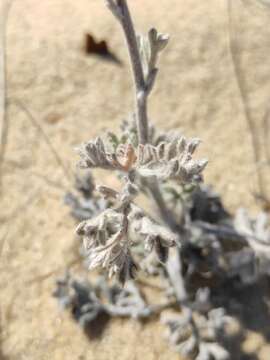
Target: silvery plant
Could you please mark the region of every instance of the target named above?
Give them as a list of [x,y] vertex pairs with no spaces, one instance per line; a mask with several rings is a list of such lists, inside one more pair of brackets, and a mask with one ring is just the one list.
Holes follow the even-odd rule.
[[[240,210],[235,219],[225,210],[219,197],[210,187],[203,185],[203,173],[208,160],[193,157],[201,141],[197,138],[188,139],[180,133],[158,131],[149,121],[147,109],[148,98],[154,86],[158,71],[158,58],[168,43],[170,37],[152,28],[145,36],[136,34],[126,0],[106,0],[106,4],[123,31],[129,53],[135,88],[135,110],[122,124],[118,135],[109,131],[102,136],[81,145],[77,150],[80,156],[79,167],[85,169],[85,176],[78,176],[76,182],[77,193],[66,194],[66,202],[71,207],[72,215],[80,221],[75,232],[82,238],[81,250],[88,268],[100,270],[95,283],[75,279],[69,274],[57,282],[56,296],[64,307],[71,307],[74,317],[84,328],[101,314],[120,317],[145,318],[159,314],[162,323],[166,326],[168,341],[175,350],[190,359],[199,360],[222,360],[231,359],[230,352],[220,343],[233,319],[227,315],[216,289],[228,283],[240,286],[256,282],[261,274],[269,275],[269,258],[270,232],[267,215],[262,214],[252,221],[244,211]],[[160,278],[160,304],[148,304],[135,277],[139,272]],[[95,168],[104,169],[116,173],[122,185],[119,191],[103,185],[96,186],[91,173]],[[140,194],[150,198],[157,208],[150,213],[137,204],[136,199]],[[116,278],[114,283],[108,278]]]
[[194,160],[193,155],[200,142],[197,138],[193,139],[187,139],[180,134],[163,135],[155,138],[154,134],[149,131],[147,108],[147,100],[154,85],[158,70],[157,65],[158,56],[168,43],[168,36],[158,33],[156,29],[151,29],[146,36],[136,36],[126,1],[107,1],[108,6],[124,30],[129,51],[133,72],[136,91],[136,110],[133,116],[135,121],[133,133],[128,131],[125,137],[110,133],[107,140],[100,137],[83,144],[78,149],[81,159],[78,167],[87,169],[100,168],[120,173],[123,188],[119,191],[105,186],[98,186],[97,191],[106,198],[113,200],[114,206],[106,209],[97,216],[81,223],[77,229],[77,233],[83,237],[85,248],[88,254],[90,269],[101,267],[107,270],[110,277],[116,275],[121,283],[134,278],[138,269],[132,250],[134,243],[131,233],[136,232],[145,246],[147,252],[155,249],[161,261],[167,258],[168,248],[174,246],[181,241],[173,231],[174,227],[161,225],[136,205],[134,201],[143,188],[148,190],[158,202],[162,209],[162,214],[173,224],[174,213],[168,211],[160,189],[164,182],[172,181],[182,185],[194,184],[201,180],[203,171],[207,163],[207,160]]

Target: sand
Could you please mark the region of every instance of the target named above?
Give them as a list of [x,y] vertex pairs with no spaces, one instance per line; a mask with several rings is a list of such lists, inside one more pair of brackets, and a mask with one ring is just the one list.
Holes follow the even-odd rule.
[[[7,30],[7,58],[9,106],[8,110],[9,126],[8,143],[3,170],[3,184],[0,214],[0,240],[7,231],[0,262],[0,322],[1,336],[0,359],[58,360],[161,359],[180,359],[167,345],[161,325],[156,321],[143,325],[133,321],[111,321],[101,338],[89,342],[66,313],[60,313],[52,293],[56,276],[62,274],[67,263],[74,259],[74,249],[77,245],[74,235],[74,223],[63,201],[64,192],[72,186],[38,129],[15,102],[21,101],[33,115],[64,163],[70,174],[74,173],[77,156],[74,150],[75,146],[94,137],[106,128],[116,129],[132,108],[133,98],[129,64],[120,28],[105,7],[103,0],[48,0],[41,2],[33,0],[15,0],[11,10]],[[151,121],[167,130],[177,128],[187,135],[202,138],[200,155],[209,157],[209,165],[205,173],[205,181],[212,184],[222,194],[225,204],[232,212],[242,205],[254,212],[258,210],[253,194],[257,189],[254,155],[244,104],[247,108],[263,152],[265,129],[263,119],[268,108],[270,95],[270,63],[268,56],[270,49],[270,6],[257,0],[233,0],[231,13],[233,41],[244,97],[244,103],[236,80],[230,49],[228,3],[224,0],[209,0],[204,2],[197,0],[139,0],[130,2],[137,29],[143,33],[153,24],[162,32],[171,33],[171,41],[160,61],[160,74],[149,105]],[[82,50],[84,35],[87,31],[100,39],[105,39],[123,63],[122,67],[86,55]],[[242,344],[247,354],[256,351],[260,360],[269,360],[270,346],[259,332],[252,331],[250,336]],[[101,181],[112,181],[107,174]],[[261,312],[257,307],[254,312]]]

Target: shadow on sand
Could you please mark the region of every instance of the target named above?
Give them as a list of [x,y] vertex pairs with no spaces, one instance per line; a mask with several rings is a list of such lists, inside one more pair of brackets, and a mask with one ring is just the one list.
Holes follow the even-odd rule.
[[270,280],[266,278],[262,278],[257,284],[249,285],[242,287],[233,286],[230,282],[226,284],[220,289],[216,290],[216,296],[218,300],[215,305],[224,307],[227,311],[228,315],[232,316],[238,320],[241,326],[240,330],[236,335],[230,336],[220,341],[229,352],[233,360],[259,360],[258,353],[261,345],[259,343],[258,345],[253,353],[245,353],[243,349],[243,343],[247,340],[248,331],[253,331],[262,335],[264,342],[268,343],[270,339]]

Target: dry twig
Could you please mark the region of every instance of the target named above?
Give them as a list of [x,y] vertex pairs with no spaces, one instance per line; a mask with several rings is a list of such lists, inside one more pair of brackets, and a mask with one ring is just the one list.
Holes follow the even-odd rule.
[[3,0],[0,6],[0,124],[1,128],[0,137],[0,193],[2,189],[3,165],[6,150],[8,135],[9,124],[7,110],[8,85],[7,82],[7,70],[6,47],[7,25],[10,11],[14,0]]

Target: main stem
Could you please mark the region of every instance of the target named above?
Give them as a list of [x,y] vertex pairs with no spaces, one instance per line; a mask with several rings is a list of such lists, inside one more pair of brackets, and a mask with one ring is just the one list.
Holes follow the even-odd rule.
[[[129,52],[133,73],[136,91],[136,99],[137,121],[138,135],[140,144],[146,144],[148,141],[148,129],[147,106],[147,92],[143,73],[143,69],[134,28],[126,0],[116,0],[117,5],[120,10],[120,14],[118,18],[123,28]],[[182,274],[180,257],[177,248],[175,252],[176,257],[174,260],[179,268],[175,276],[175,268],[170,266],[171,262],[167,265],[168,274],[175,289],[177,299],[181,307],[193,329],[198,344],[199,342],[199,336],[197,328],[193,318],[192,310],[188,304],[188,295],[186,291]],[[161,192],[157,180],[153,180],[151,181],[147,181],[146,185],[149,189],[154,200],[159,209],[160,214],[163,220],[170,228],[170,229],[178,234],[186,234],[183,225],[177,223],[173,214],[167,207]]]
[[[147,91],[143,72],[143,68],[137,42],[136,35],[133,23],[126,0],[117,0],[117,5],[120,10],[120,15],[118,19],[122,26],[126,40],[131,62],[135,86],[136,108],[137,122],[138,136],[140,144],[146,144],[148,141],[148,127],[147,104],[147,99],[149,92]],[[149,180],[146,184],[159,210],[159,212],[164,222],[175,232],[179,233],[181,229],[179,225],[175,220],[174,214],[168,209],[156,180]]]
[[134,27],[127,4],[126,0],[117,0],[117,4],[121,10],[121,16],[120,20],[125,36],[129,52],[133,73],[136,91],[135,95],[136,99],[136,107],[137,123],[138,131],[139,143],[144,144],[148,143],[148,128],[147,105],[147,95],[142,65],[135,32]]

